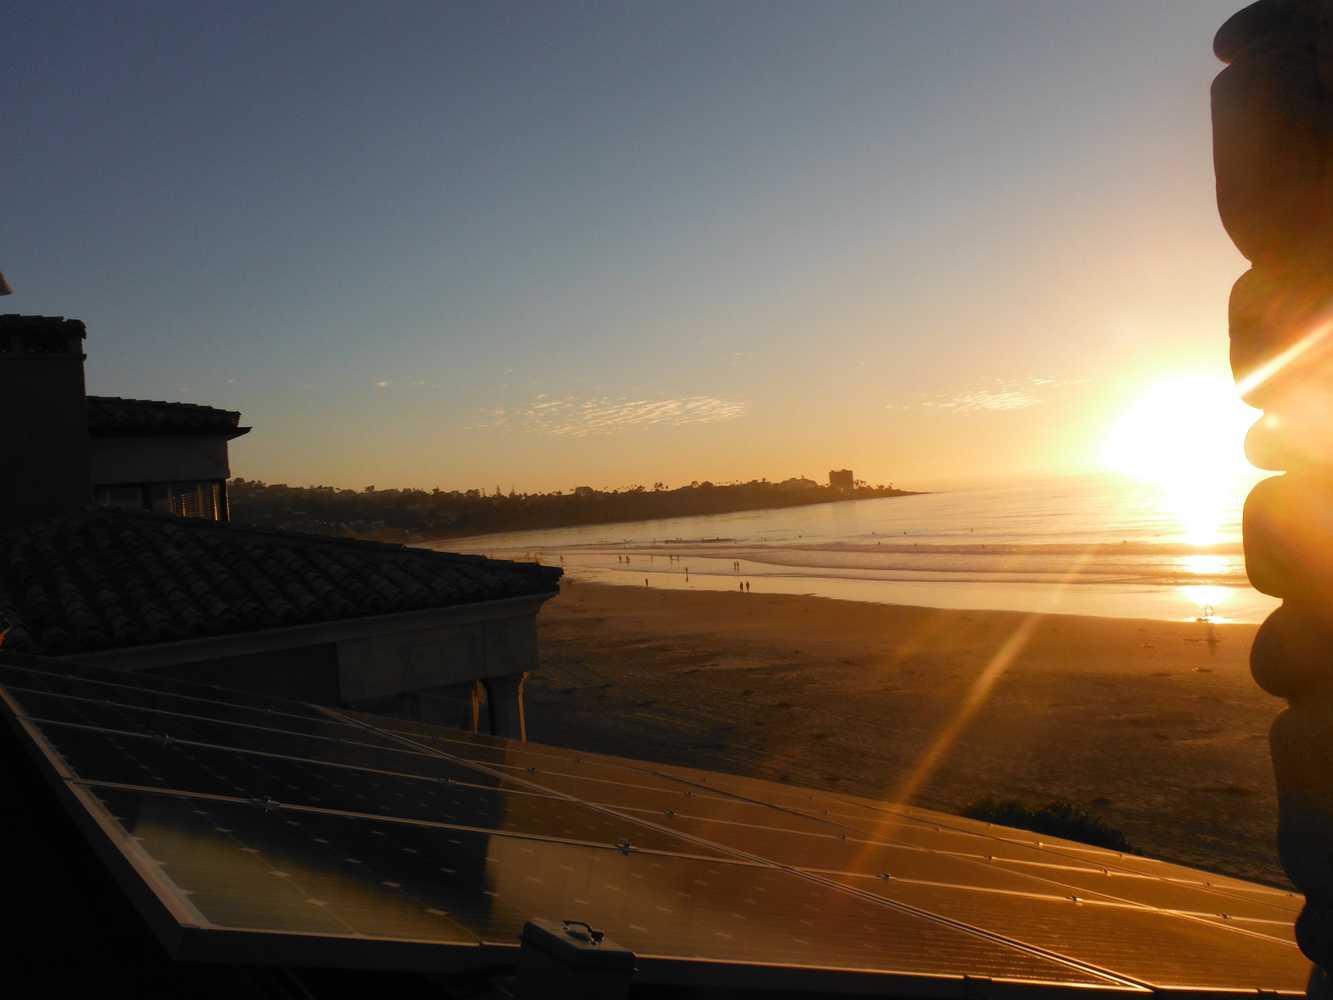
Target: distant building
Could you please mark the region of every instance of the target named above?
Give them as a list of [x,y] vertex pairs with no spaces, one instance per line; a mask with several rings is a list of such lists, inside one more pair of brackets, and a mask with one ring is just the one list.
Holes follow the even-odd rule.
[[852,470],[848,469],[830,470],[829,475],[829,484],[830,488],[836,491],[851,492],[854,488],[854,478]]
[[800,491],[818,488],[819,484],[815,481],[804,477],[793,477],[776,484],[777,488],[786,491]]
[[573,491],[573,495],[576,497],[587,497],[595,495],[597,491],[593,488],[589,486],[576,486]]

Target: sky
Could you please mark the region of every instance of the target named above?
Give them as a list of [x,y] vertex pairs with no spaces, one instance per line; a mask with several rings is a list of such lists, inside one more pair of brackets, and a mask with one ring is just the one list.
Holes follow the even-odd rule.
[[855,3],[34,3],[0,0],[5,54],[0,265],[17,291],[0,309],[84,319],[89,392],[238,408],[254,431],[231,445],[234,475],[292,484],[540,490],[825,475],[833,467],[906,488],[1091,469],[1116,421],[1160,378],[1227,378],[1226,295],[1245,264],[1221,231],[1214,200],[1208,109],[1212,34],[1240,0],[1010,0]]

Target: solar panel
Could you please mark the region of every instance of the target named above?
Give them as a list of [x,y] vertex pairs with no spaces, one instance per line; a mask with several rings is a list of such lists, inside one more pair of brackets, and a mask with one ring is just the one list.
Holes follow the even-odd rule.
[[[1198,885],[1086,866],[1115,863],[1124,857],[1117,852],[925,810],[862,806],[836,794],[777,786],[759,781],[677,767],[593,765],[580,752],[524,749],[514,745],[481,745],[491,760],[537,762],[541,767],[525,768],[534,780],[639,816],[662,826],[795,867],[860,874],[890,873],[904,879],[1049,894],[1095,897],[1193,913],[1274,918],[1273,902],[1292,895],[1260,891],[1249,896],[1222,895]],[[640,793],[649,776],[676,778],[666,789],[684,784],[696,790],[675,809]],[[561,767],[632,781],[631,789],[613,789],[562,781]],[[416,734],[417,738],[451,751],[475,752],[476,741]],[[718,795],[764,796],[764,804],[716,806]],[[816,824],[775,816],[764,805],[816,819]],[[847,829],[882,839],[878,841],[847,840]],[[841,838],[826,823],[844,828]],[[1166,864],[1147,860],[1150,869]]]
[[[1299,894],[1254,884],[1157,860],[946,814],[900,806],[865,807],[860,813],[838,793],[781,789],[785,794],[775,800],[818,811],[832,821],[854,827],[870,838],[972,854],[983,851],[993,865],[1066,886],[1081,897],[1097,894],[1154,907],[1194,912],[1273,919],[1297,914],[1305,901]],[[720,785],[735,787],[736,782],[730,776]],[[866,826],[866,818],[876,817],[876,826]]]
[[5,652],[0,667],[5,675],[4,683],[21,683],[15,678],[42,675],[49,677],[62,677],[70,681],[97,682],[118,688],[176,695],[233,707],[249,707],[260,711],[300,715],[315,719],[328,718],[322,707],[281,698],[167,677],[157,673],[144,673],[78,664],[74,671],[51,668],[55,662],[43,657]]
[[771,802],[853,829],[868,840],[911,845],[921,849],[972,856],[1028,876],[1063,885],[1082,897],[1097,894],[1154,907],[1196,912],[1269,919],[1295,916],[1304,904],[1299,894],[1200,871],[1166,862],[1056,838],[1046,835],[908,806],[851,800],[845,794],[787,787],[732,775],[711,775],[686,768],[653,765],[655,770],[694,782],[705,780],[714,792],[728,791],[740,795],[759,795]]
[[1272,938],[1285,944],[1296,945],[1296,938],[1294,926],[1290,920],[1275,921],[1267,920],[1259,920],[1230,916],[1208,916],[1200,918],[1212,923],[1238,929]]
[[858,874],[873,877],[890,877],[957,885],[980,885],[991,888],[1021,891],[1042,891],[1044,884],[1040,881],[987,862],[962,858],[944,853],[878,844],[832,834],[808,834],[733,823],[714,822],[678,815],[655,821],[671,829],[739,851],[758,855],[776,864],[813,871]]
[[[0,700],[90,836],[177,955],[196,958],[439,970],[513,959],[520,928],[531,918],[588,920],[635,954],[639,981],[876,990],[902,996],[939,996],[942,983],[984,977],[1047,991],[1182,988],[1219,994],[1236,989],[1302,990],[1308,965],[1292,943],[1290,914],[1272,903],[1281,893],[1232,881],[1211,890],[1203,873],[1133,858],[1110,874],[1097,861],[1115,852],[1081,852],[940,814],[726,776],[459,733],[181,683],[29,662],[0,668]],[[1191,878],[1131,873],[1135,865]],[[1213,912],[1212,902],[1245,902]],[[1196,919],[1169,910],[1213,913]]]
[[[250,749],[285,756],[314,759],[368,768],[446,778],[477,774],[438,757],[406,748],[397,749],[274,728],[246,726],[132,706],[12,688],[7,689],[20,711],[43,722],[77,724],[90,727],[151,736],[168,741],[189,742]],[[360,736],[359,731],[351,730],[351,735]]]
[[[451,768],[455,777],[444,779],[335,766],[317,760],[288,758],[214,746],[178,743],[163,753],[163,743],[152,737],[47,723],[42,732],[76,778],[86,782],[166,790],[187,789],[197,793],[285,803],[341,811],[512,832],[539,834],[612,846],[627,842],[642,848],[685,850],[679,839],[568,800],[537,794],[509,785],[500,786],[487,775]],[[694,852],[714,856],[718,852],[700,847]]]
[[1081,900],[926,885],[880,880],[869,890],[884,898],[997,933],[1057,954],[1075,956],[1100,968],[1113,969],[1141,983],[1160,989],[1227,989],[1302,991],[1308,978],[1309,965],[1292,958],[1295,949],[1272,938],[1238,933],[1237,927],[1134,906],[1102,904]]
[[[201,927],[328,936],[341,935],[463,945],[514,945],[524,922],[533,917],[559,920],[573,912],[598,926],[615,927],[616,941],[646,957],[736,962],[772,960],[774,956],[816,967],[942,975],[961,967],[995,979],[1097,985],[1100,977],[930,921],[924,921],[770,868],[660,854],[620,851],[282,808],[264,810],[242,801],[95,788],[90,790]],[[886,955],[885,942],[897,942],[899,950]]]
[[128,710],[137,709],[147,712],[247,726],[254,726],[327,738],[348,740],[400,749],[402,742],[365,728],[338,721],[325,714],[313,715],[238,705],[153,690],[137,686],[127,686],[80,678],[38,673],[30,670],[16,671],[0,665],[0,680],[20,702],[37,699],[42,695],[62,696],[71,700],[118,706]]
[[565,774],[539,771],[523,773],[522,778],[539,787],[610,807],[635,810],[644,816],[668,818],[677,813],[690,816],[759,826],[817,833],[837,832],[837,827],[769,806],[721,798],[685,790],[678,791],[584,779]]
[[1064,886],[1073,894],[1084,896],[1095,894],[1147,906],[1201,914],[1241,916],[1257,919],[1281,920],[1289,912],[1273,901],[1285,899],[1285,895],[1277,892],[1245,894],[1216,891],[1198,884],[1178,882],[1158,877],[1128,874],[1115,871],[1095,871],[1079,868],[1049,868],[1035,869],[1030,866],[997,860],[996,866],[1037,876],[1052,883]]

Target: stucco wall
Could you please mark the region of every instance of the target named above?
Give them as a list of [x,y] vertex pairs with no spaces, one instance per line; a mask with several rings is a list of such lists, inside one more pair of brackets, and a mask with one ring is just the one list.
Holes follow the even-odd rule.
[[170,676],[334,706],[355,707],[413,719],[472,727],[478,681],[485,689],[485,717],[493,734],[525,739],[523,688],[526,675],[538,667],[537,612],[548,594],[457,607],[316,624],[79,655],[73,659],[111,668],[160,672]]
[[152,672],[193,682],[206,683],[332,706],[340,704],[336,646],[333,642],[315,645],[216,658],[161,668]]
[[229,477],[227,440],[223,437],[177,436],[147,436],[139,437],[92,438],[90,442],[90,460],[91,476],[93,484],[153,483],[187,482],[197,480],[221,480]]
[[430,690],[473,680],[527,672],[537,668],[538,649],[535,614],[518,617],[499,618],[340,641],[337,645],[340,690],[345,703],[360,703],[400,693]]

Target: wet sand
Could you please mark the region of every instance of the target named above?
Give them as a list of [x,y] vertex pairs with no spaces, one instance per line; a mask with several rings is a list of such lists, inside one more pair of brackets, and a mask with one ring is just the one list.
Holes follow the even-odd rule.
[[1035,803],[1064,798],[1085,805],[1125,832],[1136,851],[1285,887],[1274,844],[1276,812],[1266,731],[1283,704],[1259,690],[1248,675],[1247,654],[1256,627],[915,608],[782,595],[668,591],[568,582],[539,618],[543,667],[528,683],[529,736],[534,740],[835,790],[889,796],[904,785],[958,715],[1000,650],[1014,655],[913,796],[917,804],[956,812],[981,796],[1013,797]]

